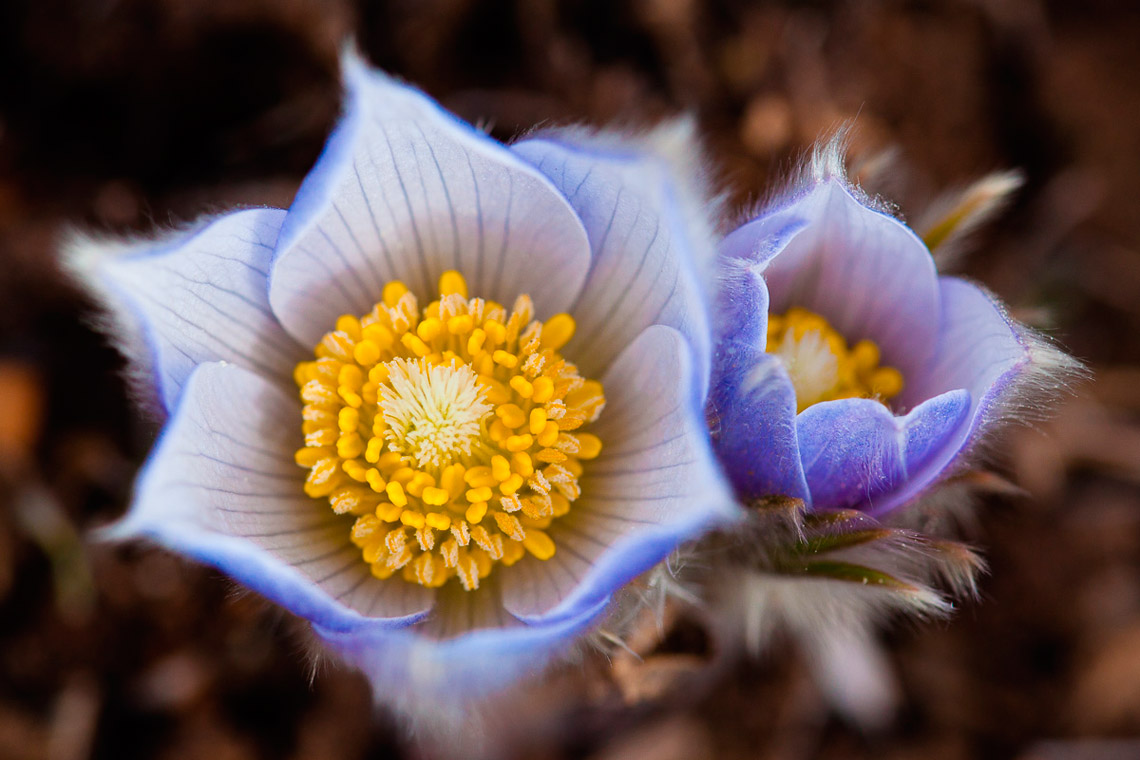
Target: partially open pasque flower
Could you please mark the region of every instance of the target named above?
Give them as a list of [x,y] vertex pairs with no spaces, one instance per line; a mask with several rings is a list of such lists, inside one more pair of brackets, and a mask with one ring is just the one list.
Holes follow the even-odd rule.
[[700,200],[676,166],[644,145],[568,131],[533,137],[508,148],[446,113],[421,93],[394,81],[349,54],[342,58],[348,98],[345,114],[289,210],[255,209],[231,213],[159,242],[141,242],[124,255],[107,256],[108,246],[76,245],[76,268],[103,298],[112,315],[111,331],[170,417],[138,482],[133,507],[112,535],[150,540],[214,566],[310,622],[319,639],[371,676],[378,699],[403,705],[456,703],[497,688],[548,660],[597,621],[616,591],[691,535],[736,509],[711,451],[703,415],[710,361],[709,320],[697,270],[713,256]]
[[[843,137],[819,147],[797,181],[721,242],[713,379],[708,412],[718,454],[750,518],[743,526],[711,539],[718,554],[704,581],[724,636],[755,650],[776,630],[792,634],[836,709],[866,725],[878,725],[890,716],[893,683],[874,642],[873,625],[893,613],[926,616],[949,613],[953,597],[972,596],[983,561],[966,545],[911,529],[931,518],[902,508],[920,501],[934,486],[978,464],[972,455],[1000,421],[1023,416],[1029,405],[1065,387],[1077,363],[1013,320],[995,297],[961,278],[939,275],[928,243],[846,179],[843,163]],[[932,247],[953,248],[1017,186],[1014,175],[997,174],[946,200],[926,233]]]
[[746,500],[775,495],[801,499],[809,510],[851,508],[880,516],[910,502],[958,468],[991,428],[1038,394],[1063,388],[1075,366],[1071,359],[1010,318],[1003,306],[984,290],[958,277],[939,276],[930,250],[918,235],[846,180],[839,139],[820,150],[791,189],[725,238],[721,245],[721,284],[715,365],[710,407],[716,428],[717,450],[740,496]]

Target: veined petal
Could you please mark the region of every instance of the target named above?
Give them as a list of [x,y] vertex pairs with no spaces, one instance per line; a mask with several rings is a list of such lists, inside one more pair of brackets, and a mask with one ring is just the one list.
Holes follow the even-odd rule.
[[687,381],[692,361],[686,340],[677,330],[660,325],[649,327],[621,354],[603,378],[608,404],[594,431],[604,443],[601,455],[587,466],[580,480],[582,494],[569,513],[548,530],[557,548],[555,556],[545,562],[529,556],[502,573],[503,604],[508,611],[529,622],[578,615],[597,606],[628,581],[661,560],[683,540],[694,537],[717,521],[732,520],[738,509],[713,457],[700,405]]
[[587,375],[600,375],[626,346],[648,326],[658,324],[676,328],[691,344],[694,392],[703,397],[706,392],[710,363],[709,317],[698,264],[709,256],[712,242],[700,239],[700,231],[684,221],[692,216],[691,209],[680,200],[684,193],[677,187],[677,177],[665,160],[637,149],[635,144],[605,145],[591,139],[575,139],[576,132],[554,133],[516,143],[513,150],[542,171],[569,200],[585,226],[593,256],[587,281],[572,309],[579,329],[566,350]]
[[[952,435],[947,436],[932,465],[936,469],[926,481],[916,482],[909,492],[915,494],[936,476],[947,469],[960,454],[967,450],[982,428],[1001,416],[1002,406],[1017,394],[1017,384],[1029,375],[1033,354],[1033,342],[1017,330],[994,299],[973,284],[955,277],[942,277],[940,281],[943,314],[937,353],[924,372],[916,377],[899,399],[903,404],[956,389],[964,389],[970,393],[971,402],[968,412]],[[1053,381],[1060,384],[1066,380],[1071,367],[1057,368],[1061,378]]]
[[[920,239],[901,222],[858,201],[839,179],[827,179],[776,213],[777,218],[789,213],[808,222],[769,263],[765,271],[773,312],[782,313],[795,305],[821,314],[851,342],[869,338],[881,346],[885,363],[900,369],[907,378],[925,369],[937,343],[940,311],[938,281],[932,257]],[[762,234],[773,224],[763,216],[733,233],[733,247],[743,245],[743,235]]]
[[191,371],[202,362],[225,360],[287,383],[302,348],[279,326],[268,305],[267,278],[272,252],[285,212],[277,209],[253,209],[224,215],[165,241],[132,245],[125,255],[115,255],[115,247],[102,246],[105,250],[84,250],[86,244],[73,245],[75,262],[75,269],[94,285],[110,309],[120,341],[123,334],[141,333],[147,347],[141,356],[124,342],[125,352],[139,371],[156,376],[161,401],[168,412],[174,408]]
[[315,167],[301,186],[282,229],[270,282],[270,304],[288,331],[305,344],[314,344],[342,313],[366,314],[380,298],[385,282],[401,279],[422,299],[430,300],[442,271],[457,269],[467,278],[472,294],[510,305],[520,293],[529,293],[543,317],[567,310],[579,292],[589,264],[589,248],[584,229],[571,208],[545,177],[481,132],[453,117],[422,93],[366,66],[355,54],[341,56],[349,104]]
[[733,372],[718,373],[710,395],[710,417],[714,432],[714,447],[740,499],[747,500],[779,495],[802,499],[809,508],[813,502],[801,463],[797,435],[795,390],[781,360],[761,349],[741,350],[732,362],[748,368]]
[[233,365],[206,362],[191,373],[180,402],[139,479],[134,502],[127,516],[108,532],[115,538],[146,538],[218,568],[292,612],[330,630],[348,630],[370,625],[406,625],[422,616],[431,606],[431,592],[401,579],[380,580],[373,577],[348,537],[352,525],[303,493],[304,471],[292,462],[292,452],[301,445],[299,402],[259,375]]
[[[438,640],[417,630],[362,630],[347,632],[329,631],[315,625],[315,631],[350,663],[361,669],[372,683],[378,698],[412,714],[427,714],[438,720],[461,719],[471,700],[494,693],[527,675],[539,672],[561,654],[606,611],[606,599],[591,608],[584,608],[578,614],[536,625],[513,624],[500,627],[476,627],[446,640]],[[472,598],[459,604],[483,606],[482,600]]]
[[797,430],[804,472],[811,491],[813,507],[817,509],[858,507],[874,514],[882,513],[904,502],[940,473],[943,451],[969,413],[972,398],[968,391],[960,389],[944,393],[922,403],[905,416],[895,416],[883,403],[870,399],[846,399],[818,403],[804,410],[797,418]]
[[[769,302],[768,292],[760,273],[760,266],[751,258],[723,257],[721,261],[718,295],[718,333],[708,411],[716,451],[738,495],[745,500],[774,495],[783,495],[803,499],[810,507],[811,501],[800,461],[796,436],[796,401],[794,388],[781,362],[774,356],[765,352]],[[783,225],[786,235],[796,234],[797,224]]]

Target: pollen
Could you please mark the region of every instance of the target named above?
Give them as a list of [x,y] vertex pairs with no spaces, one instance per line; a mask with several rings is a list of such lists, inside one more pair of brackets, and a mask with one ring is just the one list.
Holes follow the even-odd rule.
[[295,454],[296,464],[308,470],[304,492],[339,514],[356,516],[347,531],[376,578],[398,577],[429,587],[440,587],[452,580],[471,591],[500,564],[509,566],[527,555],[548,561],[558,550],[548,528],[571,510],[582,489],[578,483],[586,461],[599,456],[602,440],[582,429],[597,419],[606,401],[599,382],[585,379],[559,352],[572,339],[576,324],[568,313],[537,321],[530,297],[521,294],[510,309],[479,297],[469,298],[466,280],[457,271],[442,274],[436,299],[422,307],[404,282],[391,281],[382,289],[380,302],[365,316],[343,315],[315,347],[315,359],[298,364],[294,373],[303,407],[301,425],[306,445]]
[[849,348],[846,340],[822,315],[795,306],[783,315],[769,315],[767,351],[779,357],[796,389],[797,413],[819,402],[847,398],[872,398],[886,404],[902,391],[904,377],[897,368],[882,365],[880,348],[872,341],[864,338]]

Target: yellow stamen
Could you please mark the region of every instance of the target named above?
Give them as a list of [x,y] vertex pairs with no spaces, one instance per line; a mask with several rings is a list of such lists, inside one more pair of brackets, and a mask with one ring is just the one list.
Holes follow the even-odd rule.
[[[900,393],[904,383],[902,374],[894,367],[880,365],[881,355],[879,348],[872,340],[862,339],[849,349],[845,339],[820,315],[795,306],[785,314],[769,316],[767,351],[779,356],[795,388],[798,412],[820,402],[845,398],[873,398],[885,404]],[[591,458],[579,450],[579,459]]]
[[[399,577],[434,589],[454,578],[466,590],[475,590],[496,564],[510,565],[527,555],[544,561],[555,555],[555,541],[547,531],[580,494],[581,461],[597,457],[602,441],[577,429],[597,419],[606,401],[601,384],[584,378],[557,352],[572,339],[576,324],[568,314],[555,315],[544,323],[533,320],[535,306],[525,294],[516,300],[513,310],[469,295],[466,279],[452,270],[439,277],[439,298],[422,307],[405,284],[394,280],[383,287],[380,301],[366,316],[342,315],[315,348],[315,359],[298,364],[293,374],[304,406],[301,419],[306,446],[295,453],[296,464],[309,470],[303,490],[353,520],[346,529],[376,578]],[[875,388],[889,389],[899,379],[872,361]]]

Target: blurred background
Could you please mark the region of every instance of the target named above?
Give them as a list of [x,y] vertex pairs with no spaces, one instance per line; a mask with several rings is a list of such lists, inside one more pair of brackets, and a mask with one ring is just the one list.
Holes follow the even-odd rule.
[[734,207],[759,197],[820,134],[854,118],[856,153],[892,162],[875,187],[914,219],[937,193],[995,169],[1020,168],[1028,182],[1007,213],[984,231],[963,269],[1001,294],[1021,316],[1048,331],[1096,372],[1046,425],[1013,431],[998,469],[1026,491],[988,496],[966,537],[984,548],[992,569],[978,602],[966,602],[950,622],[896,625],[882,639],[900,700],[897,717],[876,731],[855,728],[831,710],[793,647],[779,646],[756,664],[726,666],[698,624],[682,619],[662,641],[640,642],[638,654],[591,658],[562,672],[542,694],[538,717],[503,733],[503,755],[524,758],[1140,758],[1140,637],[1140,135],[1140,7],[1111,1],[967,0],[748,3],[743,0],[395,0],[386,3],[327,0],[4,0],[0,16],[0,758],[348,758],[415,756],[393,719],[371,712],[366,684],[355,673],[331,666],[312,669],[294,623],[218,575],[157,550],[89,545],[84,534],[123,513],[133,476],[155,433],[130,409],[118,374],[122,363],[87,326],[92,307],[60,275],[54,247],[69,226],[129,234],[242,204],[285,205],[317,155],[338,109],[336,49],[350,35],[373,62],[421,86],[453,111],[505,140],[536,123],[643,124],[684,109],[694,112]]

